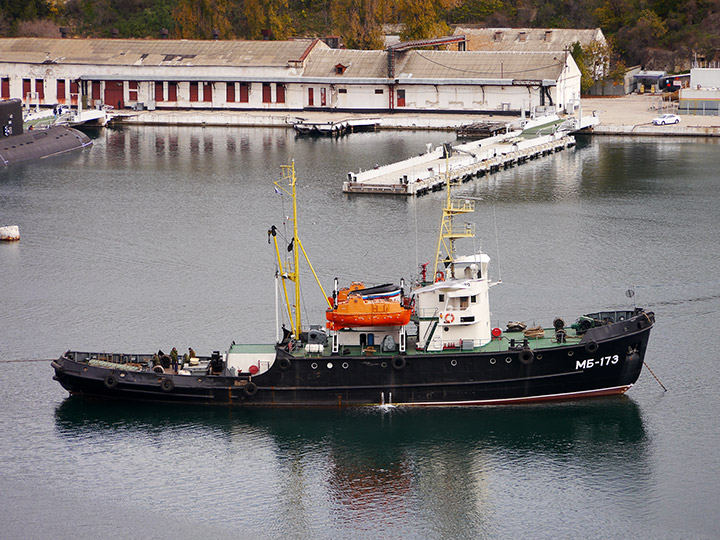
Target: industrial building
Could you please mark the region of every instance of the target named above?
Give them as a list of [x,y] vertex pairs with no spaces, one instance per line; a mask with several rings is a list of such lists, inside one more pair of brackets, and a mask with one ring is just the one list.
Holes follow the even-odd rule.
[[[111,106],[115,108],[190,110],[194,109],[303,111],[308,110],[385,113],[398,110],[425,113],[448,113],[479,112],[515,114],[543,109],[554,112],[574,110],[580,99],[580,72],[570,54],[560,51],[465,51],[463,36],[394,45],[383,51],[332,49],[320,40],[260,41],[229,41],[16,38],[0,39],[0,98],[20,98],[26,103],[50,106],[59,103],[74,105],[81,99],[85,106]],[[459,50],[432,50],[457,44]]]

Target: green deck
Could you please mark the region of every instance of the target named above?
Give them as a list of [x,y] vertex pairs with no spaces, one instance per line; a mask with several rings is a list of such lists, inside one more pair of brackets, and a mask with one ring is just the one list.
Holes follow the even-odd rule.
[[[464,350],[460,348],[447,348],[441,351],[428,351],[428,354],[452,354],[478,352],[502,352],[510,350],[510,341],[514,339],[516,347],[522,346],[524,340],[526,339],[530,348],[534,350],[562,346],[555,339],[555,328],[544,328],[545,336],[540,338],[526,338],[522,332],[504,332],[501,338],[492,340],[481,347],[476,347],[470,350]],[[275,345],[261,344],[233,344],[230,349],[230,353],[254,354],[261,353],[274,353]],[[387,352],[382,351],[379,344],[374,347],[344,346],[340,348],[347,351],[354,356],[362,355],[369,356],[391,356],[398,355],[397,351]],[[306,353],[304,348],[291,351],[294,356],[313,358],[331,356],[331,347],[326,345],[322,353]],[[572,328],[566,326],[566,346],[578,343],[582,336],[578,336]],[[414,340],[409,340],[407,352],[416,355],[419,351],[414,348]]]

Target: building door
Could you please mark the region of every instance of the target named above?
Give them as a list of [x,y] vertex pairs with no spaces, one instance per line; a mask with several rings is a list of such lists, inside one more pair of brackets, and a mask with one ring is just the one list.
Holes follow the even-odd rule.
[[35,84],[36,82],[36,91],[38,98],[38,103],[44,103],[44,80],[42,79],[36,79]]
[[249,83],[240,83],[240,102],[243,103],[248,103],[249,101]]
[[308,106],[314,106],[314,89],[312,88],[308,88]]
[[0,84],[0,98],[5,99],[9,99],[10,97],[10,79],[8,78],[2,78],[2,80]]
[[123,108],[123,81],[115,81],[105,81],[104,98],[104,104],[118,108]]
[[397,106],[399,107],[403,107],[406,105],[405,96],[405,90],[401,89],[397,89]]
[[57,102],[63,105],[66,101],[66,83],[65,79],[57,79]]
[[70,86],[70,101],[71,105],[73,105],[77,106],[78,104],[79,89],[79,85],[77,81],[75,80],[76,81],[71,81]]
[[189,85],[190,100],[191,102],[195,102],[199,101],[199,95],[198,82],[190,82]]
[[327,96],[326,88],[321,88],[320,91],[320,101],[321,101],[320,105],[324,107],[325,105],[326,107],[326,94]]
[[95,101],[98,101],[102,99],[101,94],[101,82],[99,81],[92,81],[92,98],[93,102],[90,104],[94,107]]
[[210,83],[204,83],[203,88],[203,92],[204,102],[212,102],[212,84]]

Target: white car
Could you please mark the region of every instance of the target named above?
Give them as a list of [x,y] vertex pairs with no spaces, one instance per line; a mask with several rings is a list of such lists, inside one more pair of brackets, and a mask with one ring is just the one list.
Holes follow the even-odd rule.
[[652,120],[653,125],[657,125],[676,124],[680,122],[680,117],[674,114],[664,114]]

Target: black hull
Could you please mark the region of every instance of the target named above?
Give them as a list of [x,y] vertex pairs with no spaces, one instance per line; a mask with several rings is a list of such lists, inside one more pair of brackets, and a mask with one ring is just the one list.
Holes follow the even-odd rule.
[[72,394],[115,399],[251,406],[354,406],[387,404],[433,406],[491,404],[571,399],[592,396],[625,393],[637,380],[642,368],[652,321],[644,314],[629,320],[590,329],[579,343],[533,350],[532,356],[522,349],[497,352],[416,353],[366,356],[348,355],[299,356],[278,348],[276,361],[266,373],[249,378],[203,375],[157,374],[145,371],[139,372],[92,366],[75,360],[67,354],[53,362],[56,380]]

